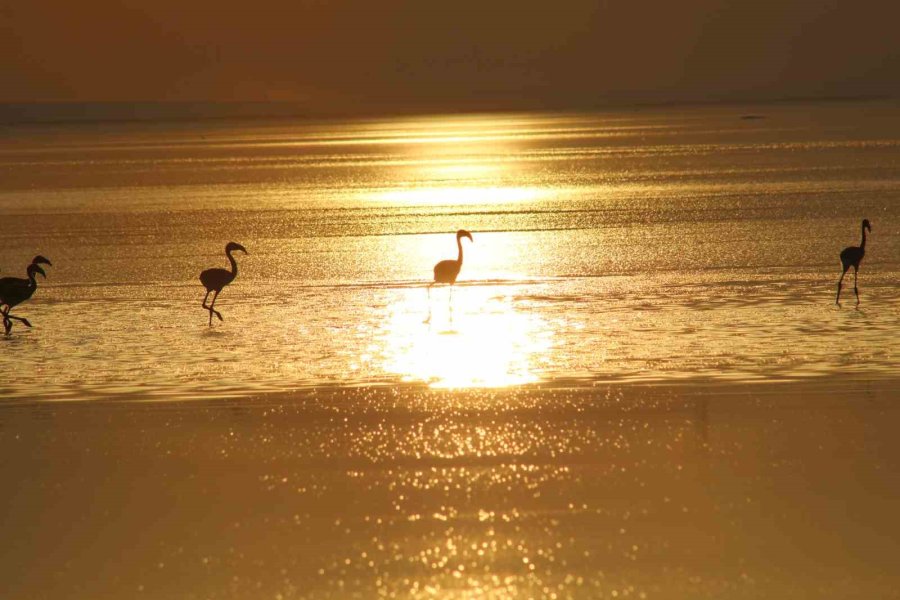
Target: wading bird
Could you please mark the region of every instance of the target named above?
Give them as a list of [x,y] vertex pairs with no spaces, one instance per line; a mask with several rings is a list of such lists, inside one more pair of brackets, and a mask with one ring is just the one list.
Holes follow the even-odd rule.
[[[41,255],[36,255],[32,260],[30,264],[37,264],[35,265],[45,264],[52,267],[52,263],[46,258]],[[15,278],[2,278],[0,281],[0,299],[2,299],[2,295],[4,287],[4,281],[22,281],[21,279]],[[4,303],[0,300],[0,306]]]
[[857,301],[857,306],[859,306],[859,297],[857,285],[858,271],[861,262],[865,255],[866,237],[867,230],[871,233],[871,226],[867,218],[862,220],[862,238],[860,246],[856,247],[851,246],[844,249],[840,254],[840,258],[843,270],[837,286],[837,291],[836,304],[840,307],[840,297],[843,278],[851,266],[854,268],[854,290]]
[[461,229],[457,231],[456,238],[458,249],[458,257],[456,260],[450,259],[438,262],[434,267],[434,281],[427,286],[429,297],[431,288],[435,283],[444,283],[450,286],[449,298],[452,302],[452,287],[458,276],[463,263],[463,251],[461,239],[466,236],[470,241],[474,241],[470,232]]
[[37,288],[35,274],[39,273],[46,278],[46,274],[39,264],[51,264],[48,260],[36,256],[35,261],[43,259],[39,262],[32,262],[27,269],[27,279],[7,277],[0,279],[0,313],[2,313],[5,334],[9,335],[12,328],[12,320],[19,321],[28,327],[32,326],[27,319],[9,314],[11,309],[32,296]]
[[[202,304],[203,308],[209,311],[209,325],[212,326],[212,317],[214,313],[222,322],[224,320],[221,314],[213,308],[219,294],[224,287],[232,282],[237,275],[238,270],[236,261],[232,255],[232,251],[239,250],[245,254],[249,254],[242,245],[234,242],[230,242],[226,245],[225,252],[231,264],[231,270],[216,268],[204,270],[200,275],[200,280],[207,291]],[[211,291],[215,293],[208,307],[206,303]]]
[[[45,264],[52,267],[52,263],[46,258],[41,255],[36,255],[32,260],[30,264],[37,264],[35,265]],[[2,299],[2,295],[3,291],[5,285],[9,285],[9,283],[5,283],[3,282],[19,281],[23,281],[18,278],[7,278],[9,277],[0,279],[0,299]],[[4,303],[0,300],[0,306]]]

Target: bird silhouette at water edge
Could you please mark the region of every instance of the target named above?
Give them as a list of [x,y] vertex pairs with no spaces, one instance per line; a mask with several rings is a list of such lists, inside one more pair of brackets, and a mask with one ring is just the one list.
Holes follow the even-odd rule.
[[[225,252],[231,264],[231,270],[219,268],[215,268],[204,270],[200,275],[200,280],[206,289],[206,295],[202,303],[203,308],[209,311],[209,326],[212,326],[212,318],[214,313],[218,317],[220,321],[224,320],[220,312],[214,309],[214,305],[220,293],[224,287],[232,282],[238,274],[238,270],[236,261],[232,254],[235,251],[241,251],[246,255],[248,253],[242,245],[235,242],[229,242],[225,248]],[[214,293],[212,300],[207,307],[207,303],[210,293]]]
[[40,265],[44,264],[52,266],[51,262],[42,256],[37,255],[28,266],[26,279],[10,277],[0,278],[0,314],[2,314],[5,334],[9,335],[12,328],[12,321],[16,320],[28,327],[32,327],[31,323],[25,318],[10,314],[12,308],[31,298],[37,287],[35,275],[39,273],[46,278],[46,274]]
[[430,322],[431,317],[430,310],[430,294],[432,286],[438,283],[449,284],[449,302],[452,311],[452,288],[460,272],[463,262],[463,249],[461,240],[464,236],[474,243],[474,241],[470,232],[461,229],[456,232],[456,240],[458,248],[458,255],[457,259],[449,259],[438,262],[434,267],[433,271],[434,275],[434,281],[427,286],[429,298],[429,315],[425,322]]
[[867,230],[871,233],[871,225],[867,218],[862,220],[862,237],[860,246],[853,246],[845,248],[840,254],[840,258],[842,265],[842,273],[837,286],[836,306],[840,306],[840,297],[843,279],[850,267],[854,267],[854,290],[857,302],[856,305],[858,308],[860,302],[857,284],[858,276],[858,270],[861,262],[865,255],[866,239]]

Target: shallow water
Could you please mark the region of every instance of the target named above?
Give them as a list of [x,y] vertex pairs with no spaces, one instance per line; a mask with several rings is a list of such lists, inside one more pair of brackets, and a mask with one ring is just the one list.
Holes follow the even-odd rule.
[[[898,503],[898,277],[900,273],[900,115],[895,104],[860,103],[378,120],[347,123],[253,122],[74,124],[8,127],[0,132],[0,269],[12,275],[39,252],[55,263],[33,299],[15,310],[35,324],[0,341],[0,529],[0,590],[9,598],[544,598],[897,598]],[[217,303],[226,320],[208,328],[197,275],[203,268],[227,265],[221,249],[231,239],[248,246],[238,277]],[[839,250],[857,241],[862,216],[874,224],[861,276],[862,306],[833,306]],[[451,305],[447,288],[425,290],[434,262],[455,255],[453,232],[462,226],[474,233]]]
[[[43,253],[55,263],[33,299],[15,310],[36,325],[0,340],[0,395],[7,399],[189,398],[243,396],[323,385],[425,383],[435,387],[495,387],[529,383],[551,386],[589,386],[611,381],[792,379],[847,371],[873,376],[897,376],[900,316],[900,111],[895,103],[834,104],[639,110],[602,114],[563,113],[403,118],[334,124],[284,120],[7,126],[0,135],[0,270],[20,276],[33,254]],[[238,257],[239,275],[217,303],[226,320],[209,329],[197,275],[203,268],[228,265],[221,250],[229,239],[243,243],[251,255]],[[850,283],[843,310],[833,304],[840,248],[858,243],[860,218],[870,218],[873,228],[859,282],[864,303],[855,311]],[[425,292],[434,262],[455,256],[453,230],[471,229],[475,243],[465,242],[465,263],[450,305],[446,288]],[[763,114],[765,119],[741,120],[746,113]]]
[[897,384],[833,377],[785,384],[614,385],[585,389],[429,390],[395,387],[320,390],[215,402],[110,402],[6,404],[0,412],[0,534],[0,576],[6,598],[511,598],[661,599],[730,598],[898,598],[900,579],[895,566],[900,544],[900,522],[895,517],[900,492]]

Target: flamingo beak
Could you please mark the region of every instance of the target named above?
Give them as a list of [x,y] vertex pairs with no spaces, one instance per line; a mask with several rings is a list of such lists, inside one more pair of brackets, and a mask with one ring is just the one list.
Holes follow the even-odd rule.
[[39,256],[35,257],[33,261],[33,264],[45,264],[49,266],[53,266],[49,259],[39,255]]

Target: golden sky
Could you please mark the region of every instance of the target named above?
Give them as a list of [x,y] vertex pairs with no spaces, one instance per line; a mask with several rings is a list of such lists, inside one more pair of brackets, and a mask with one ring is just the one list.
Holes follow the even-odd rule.
[[702,100],[874,95],[896,95],[900,89],[900,39],[895,0],[750,0],[729,2],[725,0],[459,0],[451,3],[428,0],[257,0],[248,3],[201,0],[0,0],[0,68],[3,74],[0,101],[196,101],[297,100],[312,111],[335,112],[564,107],[591,107],[610,102]]

